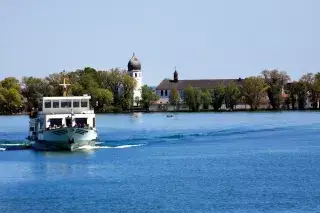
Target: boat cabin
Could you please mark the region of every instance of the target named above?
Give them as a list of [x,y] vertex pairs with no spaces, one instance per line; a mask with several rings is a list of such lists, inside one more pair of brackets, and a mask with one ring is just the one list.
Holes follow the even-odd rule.
[[44,97],[41,103],[42,107],[38,112],[33,112],[30,122],[30,131],[31,135],[37,132],[41,132],[47,130],[54,129],[58,129],[64,127],[72,127],[87,128],[92,129],[96,128],[96,121],[94,111],[90,109],[90,96],[85,95],[83,96],[53,97]]
[[42,110],[41,110],[43,114],[63,114],[68,113],[70,114],[71,112],[76,113],[93,113],[90,106],[90,101],[91,97],[86,95],[82,96],[78,96],[60,97],[44,97],[41,101],[41,106]]

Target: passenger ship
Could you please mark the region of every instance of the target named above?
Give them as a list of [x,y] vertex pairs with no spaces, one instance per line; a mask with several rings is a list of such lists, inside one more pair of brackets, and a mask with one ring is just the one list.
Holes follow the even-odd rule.
[[90,106],[90,101],[91,97],[87,95],[79,96],[67,96],[68,89],[67,87],[71,84],[66,84],[64,78],[64,83],[60,84],[64,89],[64,95],[61,97],[43,97],[39,110],[34,110],[30,113],[29,130],[29,134],[28,139],[34,142],[32,146],[37,149],[43,149],[50,150],[54,149],[63,150],[68,150],[72,151],[82,146],[94,146],[98,136],[96,126],[96,120],[94,111]]

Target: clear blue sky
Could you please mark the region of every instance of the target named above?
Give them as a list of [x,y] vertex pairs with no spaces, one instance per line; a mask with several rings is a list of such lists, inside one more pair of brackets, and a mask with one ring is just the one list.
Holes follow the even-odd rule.
[[41,77],[63,70],[72,70],[89,66],[99,69],[106,69],[114,67],[126,68],[128,61],[134,51],[142,63],[144,76],[143,81],[150,85],[156,85],[164,78],[171,77],[176,65],[178,70],[180,79],[205,78],[236,78],[259,74],[265,68],[278,68],[287,71],[293,79],[297,79],[305,72],[320,72],[320,29],[319,25],[320,17],[320,0],[169,0],[91,0],[56,0],[52,1],[38,0],[1,0],[0,5],[0,25],[1,29],[0,38],[0,79],[9,76],[37,76]]

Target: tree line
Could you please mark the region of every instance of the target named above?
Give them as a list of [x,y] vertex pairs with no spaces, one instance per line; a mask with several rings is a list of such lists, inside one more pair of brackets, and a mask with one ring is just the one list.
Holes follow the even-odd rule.
[[[92,97],[91,104],[97,112],[117,112],[128,111],[132,108],[134,99],[133,92],[137,82],[126,71],[117,68],[108,70],[96,70],[87,66],[86,68],[68,72],[54,73],[44,78],[28,77],[23,77],[21,81],[13,77],[9,77],[0,81],[0,114],[11,114],[23,111],[29,111],[34,107],[38,107],[41,97],[46,96],[58,96],[62,95],[63,89],[60,85],[65,77],[70,85],[68,92],[69,95],[80,95],[87,94]],[[221,110],[222,105],[231,110],[235,110],[238,104],[243,103],[249,105],[251,110],[257,110],[263,101],[268,101],[272,109],[276,110],[283,109],[305,109],[307,100],[309,100],[313,109],[317,109],[319,105],[320,93],[320,73],[308,73],[304,75],[297,81],[291,82],[290,76],[286,72],[277,70],[265,70],[259,75],[246,78],[239,82],[232,82],[227,85],[217,85],[212,89],[203,89],[190,86],[183,91],[183,95],[181,98],[178,91],[174,89],[170,92],[169,103],[179,109],[180,104],[186,104],[190,110],[195,111],[211,108],[216,111]],[[160,100],[151,87],[144,85],[141,90],[141,100],[134,100],[138,106],[148,110],[154,101]]]
[[306,107],[308,99],[309,100],[313,109],[318,109],[320,96],[320,73],[308,73],[304,75],[297,81],[291,82],[291,77],[284,71],[275,70],[263,70],[260,75],[249,77],[237,82],[236,81],[232,82],[227,85],[220,84],[211,89],[207,89],[195,88],[190,86],[183,90],[183,97],[179,97],[179,92],[175,89],[172,90],[169,98],[170,103],[177,109],[182,102],[187,105],[191,111],[198,111],[201,109],[207,110],[210,106],[215,111],[221,110],[223,104],[225,104],[225,108],[229,110],[235,110],[237,105],[240,103],[249,105],[251,110],[256,110],[260,107],[262,103],[268,102],[272,110],[287,109],[295,109],[304,110]]
[[[33,107],[38,108],[40,99],[43,97],[61,96],[63,93],[63,87],[59,85],[66,79],[67,83],[71,84],[68,89],[68,95],[82,96],[83,94],[87,94],[91,96],[91,106],[93,106],[97,112],[120,112],[130,110],[133,104],[133,92],[136,85],[136,82],[134,78],[127,74],[127,70],[122,70],[117,68],[103,71],[98,70],[88,67],[69,72],[54,73],[44,78],[28,77],[23,77],[21,81],[13,77],[6,78],[0,82],[0,114],[11,114],[23,111],[30,111]],[[138,104],[146,107],[150,106],[151,102],[158,99],[153,92],[152,87],[144,86],[142,90],[144,93],[142,96],[142,100],[137,101]]]

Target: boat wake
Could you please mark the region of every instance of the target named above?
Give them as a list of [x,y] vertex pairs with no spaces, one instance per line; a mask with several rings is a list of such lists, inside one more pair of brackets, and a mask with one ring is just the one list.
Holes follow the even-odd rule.
[[0,151],[8,151],[21,150],[30,149],[31,147],[29,143],[25,142],[18,143],[15,141],[2,141],[2,143],[0,145]]
[[220,129],[196,130],[183,130],[175,132],[167,132],[165,133],[156,131],[152,133],[148,132],[133,136],[128,133],[129,137],[124,137],[116,139],[110,138],[109,140],[108,136],[103,137],[103,144],[106,145],[120,146],[123,144],[138,144],[151,145],[161,143],[168,143],[178,141],[185,142],[190,139],[209,138],[220,140],[224,140],[229,138],[240,137],[255,137],[263,135],[267,135],[285,132],[289,131],[294,132],[295,130],[303,128],[302,126],[281,126],[279,127],[265,127],[261,128],[247,127],[233,127],[224,129]]
[[119,149],[128,148],[137,147],[145,145],[146,144],[136,144],[134,145],[127,145],[111,146],[98,146],[100,145],[92,146],[88,145],[82,146],[77,148],[76,150],[87,150],[102,149]]

